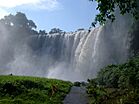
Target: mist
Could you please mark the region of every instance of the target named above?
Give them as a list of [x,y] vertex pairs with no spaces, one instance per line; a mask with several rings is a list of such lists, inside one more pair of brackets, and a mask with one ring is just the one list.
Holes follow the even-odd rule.
[[52,29],[48,34],[43,30],[37,31],[35,23],[31,20],[28,20],[25,14],[19,12],[15,15],[10,15],[0,20],[0,74],[5,75],[11,74],[16,75],[34,76],[54,78],[65,80],[76,81],[84,81],[89,78],[93,78],[96,77],[98,71],[102,68],[109,64],[117,64],[125,62],[129,58],[130,42],[130,35],[129,31],[132,25],[132,21],[128,15],[123,16],[119,16],[119,12],[116,12],[117,20],[112,24],[109,20],[105,26],[101,26],[96,28],[92,28],[87,30],[83,29],[79,29],[74,32],[65,32],[61,30],[56,28]]

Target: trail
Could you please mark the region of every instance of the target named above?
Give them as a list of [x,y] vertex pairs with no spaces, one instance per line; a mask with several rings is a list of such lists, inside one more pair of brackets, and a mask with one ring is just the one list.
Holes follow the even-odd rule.
[[64,100],[63,103],[64,104],[88,104],[88,97],[86,92],[86,88],[84,87],[79,87],[73,86],[71,89],[71,90]]

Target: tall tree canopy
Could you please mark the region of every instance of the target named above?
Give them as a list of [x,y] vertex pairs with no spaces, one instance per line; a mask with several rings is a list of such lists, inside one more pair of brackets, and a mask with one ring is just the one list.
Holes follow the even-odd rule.
[[33,29],[37,28],[37,27],[33,21],[32,20],[28,20],[25,14],[20,12],[16,12],[18,13],[15,15],[9,14],[11,15],[5,16],[2,20],[1,18],[0,23],[3,23],[5,25],[14,26],[22,28],[27,28],[31,29],[35,28]]
[[64,32],[60,29],[58,28],[54,28],[50,30],[49,34],[60,33]]
[[97,15],[96,16],[95,20],[92,24],[92,26],[95,26],[97,23],[98,22],[101,24],[105,24],[106,20],[110,19],[112,22],[116,19],[115,18],[114,12],[116,7],[119,7],[120,11],[120,14],[124,15],[124,14],[128,13],[132,14],[132,16],[136,19],[138,19],[139,17],[139,12],[137,10],[137,0],[88,0],[90,1],[94,1],[98,2],[98,6],[99,7],[95,8],[101,12]]

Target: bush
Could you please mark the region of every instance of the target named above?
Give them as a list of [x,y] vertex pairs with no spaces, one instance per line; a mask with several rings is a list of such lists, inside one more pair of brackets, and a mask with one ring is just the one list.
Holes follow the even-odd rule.
[[108,87],[121,88],[127,88],[131,87],[136,88],[134,87],[139,87],[139,82],[138,84],[139,80],[139,58],[137,55],[137,57],[130,59],[127,63],[120,65],[110,65],[104,68],[98,73],[97,80],[98,84],[101,85]]
[[129,60],[127,63],[119,65],[110,65],[100,70],[100,71],[98,74],[96,79],[94,79],[88,80],[89,83],[87,88],[87,92],[90,97],[90,104],[139,104],[139,56],[138,56]]
[[81,85],[81,83],[79,82],[74,82],[74,86],[76,86],[80,87]]

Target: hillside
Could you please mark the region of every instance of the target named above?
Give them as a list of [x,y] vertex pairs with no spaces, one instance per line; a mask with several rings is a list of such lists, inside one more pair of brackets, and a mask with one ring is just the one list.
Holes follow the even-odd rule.
[[73,83],[60,80],[52,79],[42,78],[34,77],[16,76],[11,75],[7,76],[0,76],[0,104],[61,104],[65,96],[69,91],[72,85],[72,84]]
[[89,81],[88,90],[88,94],[90,97],[90,104],[139,104],[139,56],[138,56],[131,59],[127,62],[123,64],[117,65],[110,65],[102,69],[101,70],[98,74],[97,78],[95,79],[87,80]]

